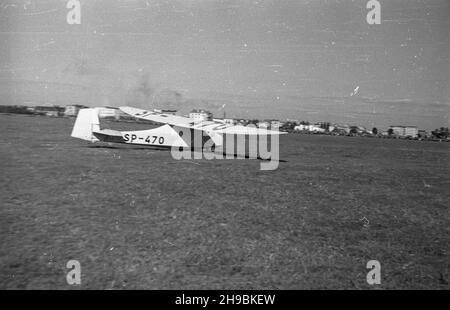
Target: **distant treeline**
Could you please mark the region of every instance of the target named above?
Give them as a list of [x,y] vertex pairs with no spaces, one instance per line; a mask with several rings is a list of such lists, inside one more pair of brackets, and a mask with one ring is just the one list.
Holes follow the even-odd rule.
[[[373,128],[371,132],[367,132],[361,133],[358,130],[358,126],[350,126],[350,133],[343,132],[336,129],[332,131],[329,130],[331,124],[327,122],[319,124],[321,128],[325,129],[325,133],[319,133],[315,132],[314,134],[348,135],[373,136],[382,137],[379,132],[377,128]],[[23,114],[41,114],[34,111],[27,106],[14,105],[0,105],[0,113]],[[419,136],[414,138],[424,139],[425,140],[430,139],[434,140],[434,139],[450,141],[450,132],[448,127],[442,127],[431,131],[431,135],[428,135],[424,137]],[[288,121],[283,124],[279,129],[283,131],[290,132],[298,132],[294,130],[295,126],[299,125],[309,125],[309,122],[292,122]],[[128,116],[122,116],[120,120],[131,121],[136,121],[145,123],[149,123],[157,125],[158,124],[150,121],[136,119],[136,118]],[[248,120],[248,124],[258,124],[259,121],[255,119],[256,120]],[[392,133],[392,129],[389,129],[387,137],[397,137]],[[62,107],[56,107],[60,109]]]
[[431,132],[432,136],[436,137],[438,139],[449,139],[450,137],[450,132],[448,126],[447,128],[441,127],[442,128],[435,129],[435,130]]
[[18,106],[16,105],[12,106],[4,105],[0,105],[0,113],[5,113],[24,114],[33,114],[33,112],[29,110],[27,106]]

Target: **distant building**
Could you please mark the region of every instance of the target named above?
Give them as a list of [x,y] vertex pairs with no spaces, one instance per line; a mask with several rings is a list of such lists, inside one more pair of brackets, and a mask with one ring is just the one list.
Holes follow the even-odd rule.
[[296,131],[303,131],[308,130],[309,126],[310,125],[301,124],[294,127],[295,132]]
[[250,124],[250,121],[246,119],[238,119],[234,121],[236,122],[235,123],[239,125],[248,126],[246,125]]
[[100,118],[110,118],[119,119],[120,117],[120,113],[118,108],[110,107],[97,107],[95,108],[97,111],[99,119]]
[[333,127],[335,127],[331,130],[329,131],[334,131],[340,134],[349,134],[351,129],[350,130],[350,126],[346,124],[334,124]]
[[321,127],[320,125],[309,125],[309,131],[313,132],[322,133],[326,132],[326,129]]
[[418,133],[418,128],[415,126],[390,126],[389,129],[392,129],[392,133],[395,135],[402,137],[417,137],[419,132]]
[[77,116],[80,109],[87,108],[87,106],[81,105],[75,104],[77,105],[69,105],[65,107],[64,114],[66,116]]
[[270,120],[270,128],[273,129],[278,129],[280,128],[282,123],[278,120]]
[[409,127],[405,127],[405,136],[410,137],[417,137],[419,132],[417,127],[413,126],[407,126]]
[[358,133],[365,134],[371,134],[372,132],[366,128],[362,126],[357,126],[358,130]]
[[368,130],[364,127],[360,126],[350,126],[349,129],[350,129],[349,133],[354,134],[362,135],[365,134],[372,134],[372,132]]
[[189,118],[190,118],[197,121],[201,121],[212,120],[213,116],[214,115],[210,112],[206,110],[200,109],[193,109],[189,114]]
[[419,130],[418,133],[418,137],[422,139],[424,139],[428,137],[428,133],[424,130]]
[[224,118],[223,120],[225,124],[235,124],[235,120],[230,118]]
[[263,128],[265,129],[269,128],[270,124],[268,121],[261,121],[257,123],[257,127],[259,128]]
[[53,116],[59,116],[63,114],[65,109],[63,108],[65,107],[55,106],[34,106],[36,107],[32,107],[29,109],[32,113],[40,115]]
[[294,130],[299,131],[306,131],[319,133],[323,133],[327,130],[324,128],[323,128],[318,124],[301,124],[299,125],[294,127]]
[[177,110],[163,109],[154,109],[155,112],[161,113],[165,114],[174,115],[177,113]]
[[236,124],[237,122],[236,120],[229,118],[215,118],[212,120],[216,121],[221,122],[225,124]]
[[282,124],[279,120],[275,120],[269,119],[270,120],[259,121],[257,124],[257,125],[259,128],[272,129],[278,129],[280,128]]

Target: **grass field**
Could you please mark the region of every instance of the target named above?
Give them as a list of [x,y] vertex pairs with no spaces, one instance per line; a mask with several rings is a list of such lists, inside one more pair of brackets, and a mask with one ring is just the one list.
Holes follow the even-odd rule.
[[[120,145],[100,147],[69,138],[74,119],[4,115],[0,115],[1,196],[0,201],[0,289],[137,289],[370,289],[374,288],[389,289],[449,289],[450,273],[450,143],[304,135],[287,135],[280,138],[281,159],[285,160],[276,171],[259,171],[259,160],[173,160],[169,152]],[[366,263],[373,258],[381,263],[381,285],[373,287],[366,283]],[[71,258],[81,262],[81,286],[73,287],[66,283],[67,263]],[[114,128],[130,128],[130,123],[111,123]]]

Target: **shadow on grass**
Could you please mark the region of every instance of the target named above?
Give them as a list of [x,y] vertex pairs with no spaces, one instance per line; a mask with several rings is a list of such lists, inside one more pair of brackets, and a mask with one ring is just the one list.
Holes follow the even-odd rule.
[[[93,148],[98,149],[96,148],[105,149],[110,149],[131,150],[149,150],[166,151],[170,151],[170,148],[161,148],[149,146],[141,147],[128,147],[130,146],[125,147],[106,145],[88,145],[87,148]],[[271,159],[266,159],[259,156],[255,158],[256,157],[252,157],[249,155],[243,155],[223,153],[224,158],[226,156],[232,156],[237,159],[240,158],[251,159],[265,161],[271,161]],[[278,162],[282,162],[284,163],[289,161],[285,160],[279,159]],[[197,152],[193,150],[191,153],[193,154]]]
[[[225,158],[225,156],[234,156],[232,157],[237,158],[254,159],[264,161],[271,161],[272,159],[270,158],[266,159],[259,156],[257,157],[252,157],[249,155],[245,155],[231,154],[224,153],[222,154]],[[278,159],[273,161],[284,162],[288,162],[287,160]]]
[[149,147],[151,146],[145,147],[120,147],[116,146],[100,145],[88,145],[87,148],[111,149],[126,150],[153,150],[164,151],[168,151],[168,149],[155,147]]

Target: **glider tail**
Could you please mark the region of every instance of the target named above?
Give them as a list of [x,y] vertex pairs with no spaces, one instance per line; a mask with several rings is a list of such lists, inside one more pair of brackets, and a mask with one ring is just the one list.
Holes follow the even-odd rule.
[[100,129],[98,114],[97,110],[92,108],[88,108],[86,109],[81,109],[79,112],[74,125],[71,135],[73,137],[93,142],[100,141],[93,135],[93,131],[99,131]]

